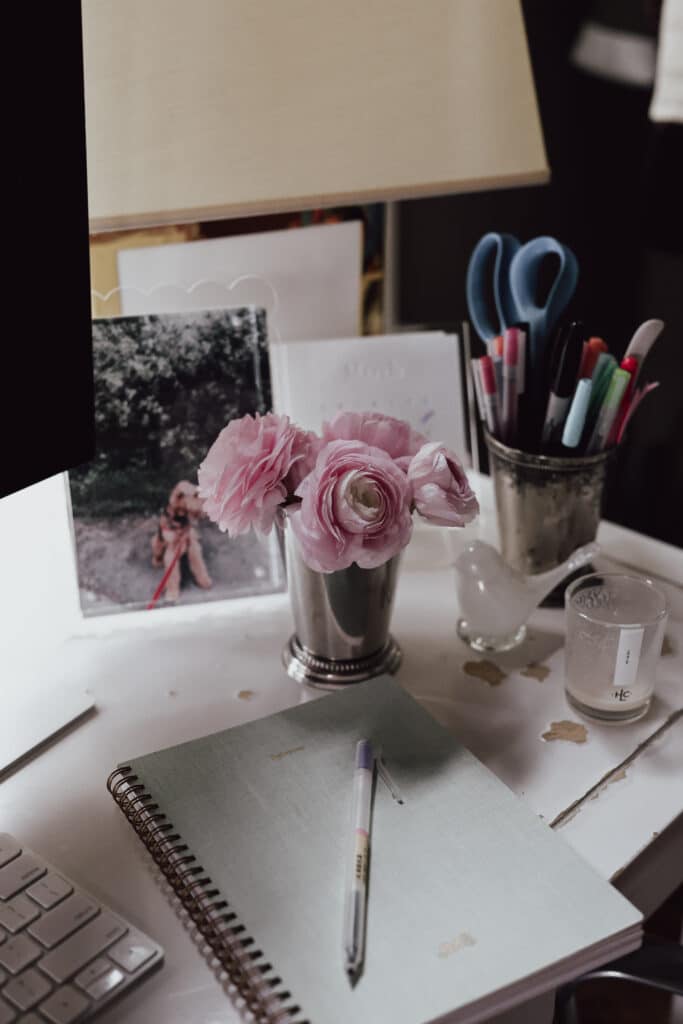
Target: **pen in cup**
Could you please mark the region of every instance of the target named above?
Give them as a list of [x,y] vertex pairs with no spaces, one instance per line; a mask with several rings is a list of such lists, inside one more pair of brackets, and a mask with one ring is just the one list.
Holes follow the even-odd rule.
[[518,402],[518,385],[517,381],[518,367],[518,331],[513,328],[506,331],[504,337],[503,360],[502,420],[502,439],[506,445],[514,445],[517,437]]
[[599,337],[591,337],[585,344],[578,376],[580,379],[591,378],[600,354],[608,351],[607,345],[603,339]]
[[495,372],[497,393],[499,397],[499,402],[502,398],[503,390],[503,336],[498,336],[493,339],[491,347],[492,348],[491,355]]
[[553,374],[543,427],[541,440],[544,447],[560,440],[565,419],[569,410],[576,383],[583,352],[584,334],[583,325],[578,321],[571,324],[566,333],[558,339],[553,356]]
[[574,395],[565,422],[562,435],[562,445],[567,448],[574,449],[580,445],[590,398],[591,388],[591,382],[589,378],[585,378],[578,381]]
[[479,362],[486,423],[487,428],[492,436],[500,438],[500,421],[498,403],[498,396],[495,372],[492,358],[488,356],[482,356]]
[[477,406],[480,421],[486,422],[485,406],[484,401],[480,369],[480,360],[474,357],[471,361],[471,367]]
[[586,454],[590,455],[602,451],[606,446],[624,394],[631,376],[625,369],[615,369],[612,375],[605,398],[586,449]]

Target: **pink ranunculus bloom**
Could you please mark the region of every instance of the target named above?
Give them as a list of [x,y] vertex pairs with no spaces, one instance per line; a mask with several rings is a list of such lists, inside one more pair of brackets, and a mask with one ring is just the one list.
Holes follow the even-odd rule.
[[419,514],[429,522],[438,525],[462,527],[476,518],[479,512],[478,501],[468,482],[465,472],[456,455],[443,445],[437,442],[425,444],[412,459],[408,468],[407,476],[413,490],[414,505]]
[[336,440],[322,446],[312,473],[302,481],[296,493],[302,499],[301,505],[290,513],[290,520],[304,560],[311,569],[326,573],[343,569],[355,562],[362,568],[374,568],[384,563],[401,550],[409,541],[412,529],[410,487],[405,474],[384,450],[356,440]]
[[405,421],[378,412],[340,412],[332,421],[323,423],[322,435],[324,443],[335,440],[356,440],[384,450],[393,458],[405,472],[411,458],[428,439],[416,431]]
[[198,470],[199,495],[203,500],[204,510],[208,517],[231,536],[246,533],[252,527],[263,533],[270,532],[279,506],[291,495],[301,479],[297,468],[303,464],[302,475],[311,468],[314,456],[313,437],[291,423],[288,417],[269,413],[262,416],[257,413],[254,417],[249,414],[228,423],[215,440]]

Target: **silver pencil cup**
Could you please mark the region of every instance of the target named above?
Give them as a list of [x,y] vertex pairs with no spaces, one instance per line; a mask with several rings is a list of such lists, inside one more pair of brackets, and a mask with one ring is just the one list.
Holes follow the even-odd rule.
[[[556,457],[524,452],[507,446],[486,432],[485,439],[488,450],[502,556],[509,565],[527,575],[540,573],[559,565],[577,548],[595,539],[601,516],[607,465],[611,455],[611,450],[594,455],[577,457]],[[544,604],[561,604],[568,578],[545,599]],[[591,566],[585,566],[577,575],[592,571]]]
[[355,563],[346,569],[330,573],[315,572],[303,561],[292,529],[287,526],[284,531],[288,587],[295,628],[283,651],[283,661],[289,675],[296,680],[324,689],[336,689],[371,678],[384,672],[395,673],[401,664],[401,650],[389,631],[401,554],[375,569],[361,569]]

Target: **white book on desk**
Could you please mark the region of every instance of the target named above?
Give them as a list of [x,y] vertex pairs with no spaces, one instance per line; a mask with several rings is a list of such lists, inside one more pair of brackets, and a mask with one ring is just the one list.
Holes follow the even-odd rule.
[[332,419],[339,411],[374,411],[403,419],[430,440],[445,442],[462,460],[466,458],[466,408],[462,395],[459,337],[439,331],[425,331],[329,339],[292,341],[270,347],[271,376],[275,411],[289,415],[303,429],[319,431],[324,421]]
[[[640,946],[642,915],[577,855],[517,797],[393,680],[380,678],[244,725],[122,763],[109,781],[110,789],[163,870],[220,961],[268,1021],[344,1024],[354,1020],[383,1024],[479,1021],[551,989],[589,969]],[[354,986],[344,971],[342,932],[345,862],[355,749],[358,738],[368,738],[381,749],[405,803],[398,804],[378,780],[374,800],[364,969]]]

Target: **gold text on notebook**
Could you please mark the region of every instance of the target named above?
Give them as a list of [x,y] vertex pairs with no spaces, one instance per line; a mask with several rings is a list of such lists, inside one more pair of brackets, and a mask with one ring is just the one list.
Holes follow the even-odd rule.
[[272,760],[278,760],[289,755],[300,751],[306,748],[302,745],[297,747],[277,753],[269,755]]
[[476,945],[476,940],[469,932],[464,932],[453,939],[440,943],[437,955],[441,958],[446,958],[460,951],[466,947]]

